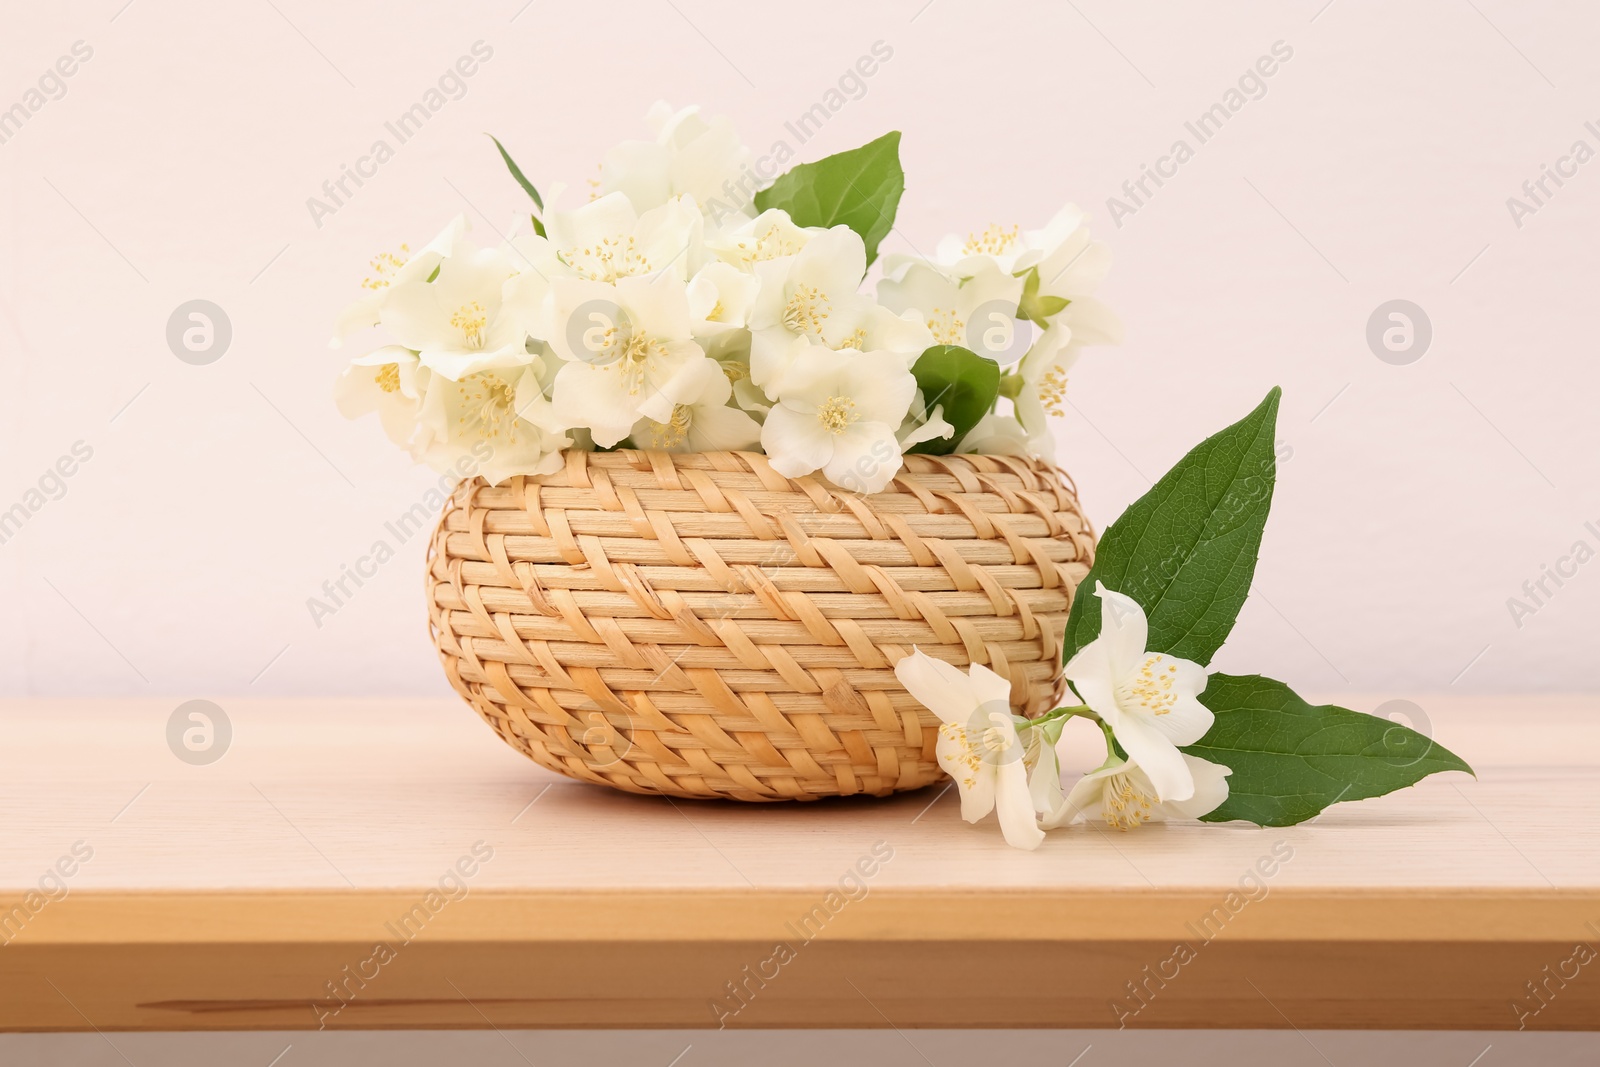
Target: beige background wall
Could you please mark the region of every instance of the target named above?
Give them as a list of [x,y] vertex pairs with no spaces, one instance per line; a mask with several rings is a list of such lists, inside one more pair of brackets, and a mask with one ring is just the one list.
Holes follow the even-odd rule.
[[[61,57],[92,51],[0,148],[0,511],[19,501],[78,441],[93,454],[0,550],[0,694],[444,693],[424,632],[416,540],[319,629],[305,601],[373,545],[434,479],[384,443],[375,424],[343,422],[328,397],[337,362],[323,341],[374,253],[429,237],[450,214],[466,209],[482,235],[505,225],[520,198],[481,131],[496,131],[544,184],[584,182],[612,141],[642,134],[642,112],[659,96],[732,115],[754,146],[770,145],[880,39],[894,54],[799,152],[811,159],[900,127],[910,184],[890,247],[930,249],[942,233],[995,221],[1037,224],[1069,197],[1092,209],[1118,260],[1106,293],[1129,322],[1129,343],[1081,364],[1060,443],[1092,515],[1103,525],[1202,435],[1245,412],[1273,382],[1284,385],[1282,486],[1255,592],[1222,667],[1268,670],[1309,689],[1410,696],[1438,690],[1597,689],[1590,653],[1600,610],[1600,562],[1583,566],[1518,626],[1506,602],[1583,539],[1600,550],[1600,424],[1591,416],[1600,376],[1592,339],[1600,162],[1583,164],[1517,225],[1506,202],[1581,139],[1599,150],[1595,9],[1579,3],[1514,4],[1500,0],[1280,0],[1218,4],[820,2],[799,7],[714,0],[576,4],[491,0],[432,5],[86,0],[13,9],[0,40],[0,108],[22,101]],[[306,205],[479,40],[493,51],[463,89],[319,227]],[[181,363],[165,341],[169,315],[193,298],[216,302],[233,326],[229,349],[209,366]],[[1368,316],[1393,298],[1417,303],[1432,322],[1431,347],[1409,366],[1381,362],[1366,342]],[[1291,53],[1207,142],[1185,129],[1276,45]],[[1174,174],[1138,205],[1119,190],[1146,165]],[[1180,137],[1195,151],[1181,166],[1161,162]],[[1109,197],[1137,208],[1112,224]]]

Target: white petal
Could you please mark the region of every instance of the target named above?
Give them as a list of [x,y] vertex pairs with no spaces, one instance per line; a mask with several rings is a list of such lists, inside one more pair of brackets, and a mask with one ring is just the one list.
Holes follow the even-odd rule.
[[821,426],[814,413],[803,413],[785,405],[777,405],[770,410],[762,427],[761,444],[773,469],[786,477],[797,478],[814,472],[829,462],[834,451],[834,436]]
[[[1182,746],[1193,744],[1200,740],[1214,723],[1214,714],[1198,700],[1198,694],[1204,690],[1208,680],[1206,669],[1191,661],[1154,653],[1144,661],[1151,675],[1157,678],[1169,673],[1173,680],[1171,690],[1163,688],[1159,691],[1170,700],[1159,713],[1148,715],[1147,720],[1161,733],[1176,745]],[[1136,710],[1125,699],[1124,708],[1130,711]]]
[[547,231],[550,241],[565,253],[570,250],[596,246],[608,238],[614,241],[632,234],[639,216],[628,197],[619,192],[612,193],[585,204],[572,211],[551,213],[547,221]]
[[620,374],[582,362],[569,362],[562,366],[555,378],[553,402],[558,417],[566,426],[590,428],[595,443],[602,447],[611,447],[626,437],[639,416],[637,397],[631,396]]
[[625,195],[634,209],[643,212],[665,203],[672,193],[669,176],[670,154],[666,148],[656,143],[641,141],[624,141],[606,152],[601,168],[602,189]]
[[994,809],[996,780],[993,766],[985,761],[977,746],[982,743],[970,737],[966,727],[947,723],[940,728],[936,746],[936,755],[940,765],[955,781],[960,795],[963,820],[975,824]]
[[634,330],[652,338],[676,341],[691,339],[691,317],[685,282],[669,275],[641,275],[619,279],[615,286],[617,298],[632,317]]
[[1061,825],[1060,821],[1068,812],[1061,786],[1061,769],[1056,746],[1049,742],[1042,729],[1036,728],[1028,732],[1031,736],[1028,745],[1034,756],[1028,779],[1030,795],[1034,809],[1041,814],[1043,824],[1047,826]]
[[1036,849],[1046,836],[1039,827],[1023,761],[1019,756],[998,766],[995,787],[995,808],[1005,840],[1014,847],[1027,850]]
[[866,269],[865,247],[862,238],[847,226],[839,225],[814,236],[796,257],[790,277],[791,285],[811,285],[833,300],[856,293]]
[[916,380],[899,356],[885,352],[844,353],[838,361],[843,396],[849,397],[855,404],[855,413],[861,422],[879,422],[898,427],[905,417],[916,394]]
[[1229,768],[1185,753],[1183,757],[1194,781],[1194,794],[1189,800],[1167,802],[1161,806],[1169,809],[1172,815],[1180,818],[1197,819],[1221,806],[1229,795],[1227,776],[1232,772]]
[[976,690],[971,675],[948,663],[914,649],[911,654],[900,659],[895,666],[896,677],[908,692],[944,722],[965,726],[983,703]]
[[700,406],[695,409],[690,427],[688,443],[694,451],[751,451],[759,447],[761,427],[747,412],[731,407]]
[[1195,782],[1183,755],[1171,741],[1151,725],[1148,717],[1128,715],[1104,716],[1120,745],[1149,777],[1159,800],[1165,802],[1189,800],[1195,794]]
[[443,309],[433,286],[420,280],[390,286],[380,311],[381,324],[404,346],[416,350],[433,345],[454,343],[461,340],[461,333],[450,325],[448,312]]
[[903,461],[893,426],[880,422],[857,422],[834,436],[831,455],[823,470],[824,475],[837,486],[851,492],[868,494],[882,491],[902,467]]
[[1144,610],[1133,598],[1106,588],[1103,583],[1097,582],[1095,592],[1101,602],[1102,625],[1099,640],[1106,641],[1107,654],[1112,674],[1119,682],[1133,673],[1143,661],[1147,649],[1148,623]]

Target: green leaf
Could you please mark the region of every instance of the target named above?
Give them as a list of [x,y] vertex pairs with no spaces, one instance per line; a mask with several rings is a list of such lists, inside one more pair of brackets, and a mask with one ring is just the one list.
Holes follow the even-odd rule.
[[1070,300],[1063,297],[1047,295],[1039,296],[1040,279],[1037,266],[1025,273],[1025,287],[1019,304],[1018,317],[1030,320],[1043,327],[1048,325],[1048,319],[1063,310],[1070,304]]
[[931,413],[935,405],[943,405],[943,416],[955,429],[950,437],[925,441],[909,450],[914,453],[947,454],[953,451],[965,435],[993,408],[999,385],[1000,372],[998,364],[963,347],[952,345],[936,345],[925,350],[913,367],[913,373],[922,392],[926,409]]
[[815,162],[797,165],[755,196],[755,204],[760,211],[778,207],[787,211],[797,225],[823,227],[846,225],[860,235],[866,247],[866,261],[870,265],[876,257],[879,245],[892,229],[897,208],[904,189],[904,176],[898,154],[901,134],[895,130],[859,148],[832,155]]
[[501,143],[493,135],[489,135],[497,148],[501,156],[515,180],[531,198],[540,213],[544,210],[542,199],[533,184],[529,181]]
[[1275,425],[1281,390],[1275,387],[1250,415],[1199,444],[1107,528],[1097,548],[1095,562],[1073,602],[1066,630],[1064,657],[1068,659],[1100,634],[1102,604],[1093,594],[1097,581],[1138,601],[1149,619],[1148,649],[1206,664],[1227,637],[1249,592],[1275,483]]
[[[490,135],[502,158],[516,181],[532,199],[538,212],[542,212],[544,208],[541,197],[534,185],[529,181],[501,143]],[[530,215],[533,229],[538,236],[545,237],[546,231],[538,213]]]
[[1262,825],[1281,826],[1305,822],[1333,803],[1379,796],[1410,785],[1429,775],[1450,769],[1472,773],[1466,762],[1422,734],[1390,720],[1331,705],[1310,706],[1283,683],[1257,675],[1239,676],[1213,673],[1200,700],[1216,714],[1215,724],[1199,742],[1183,751],[1230,768],[1229,796],[1222,806],[1203,817],[1204,821],[1244,820]]

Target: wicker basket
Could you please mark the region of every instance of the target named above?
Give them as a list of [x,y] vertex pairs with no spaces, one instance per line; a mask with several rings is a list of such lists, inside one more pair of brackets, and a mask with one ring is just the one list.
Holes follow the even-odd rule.
[[887,491],[868,496],[844,493],[815,478],[783,478],[757,453],[570,452],[560,473],[491,487],[480,480],[462,483],[445,509],[431,545],[428,582],[431,631],[449,680],[506,742],[553,771],[631,792],[758,802],[917,789],[943,776],[934,756],[938,721],[899,685],[892,665],[915,646],[953,663],[981,662],[1011,679],[1014,710],[1032,715],[1052,707],[1060,690],[1060,647],[1072,594],[1091,564],[1094,540],[1070,482],[1054,466],[1005,456],[911,456]]

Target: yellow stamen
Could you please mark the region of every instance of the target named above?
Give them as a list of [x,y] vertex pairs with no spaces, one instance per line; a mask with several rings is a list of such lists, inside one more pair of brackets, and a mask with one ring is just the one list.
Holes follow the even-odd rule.
[[1174,686],[1176,678],[1176,665],[1157,673],[1157,668],[1161,666],[1161,659],[1159,655],[1152,654],[1147,656],[1131,681],[1124,683],[1119,692],[1120,703],[1135,704],[1146,713],[1156,715],[1169,714],[1176,704],[1179,695]]
[[1107,824],[1123,832],[1135,828],[1150,820],[1157,800],[1135,785],[1131,775],[1125,774],[1114,774],[1106,779],[1102,796],[1102,813]]
[[560,258],[572,268],[579,276],[589,280],[611,283],[623,278],[651,272],[652,267],[649,258],[638,249],[634,238],[629,236],[624,238],[605,237],[591,246],[564,250]]
[[474,301],[457,308],[450,320],[452,326],[462,331],[468,346],[474,348],[481,348],[484,339],[483,332],[487,322],[485,309],[481,303]]
[[380,253],[369,262],[370,269],[374,272],[374,276],[370,276],[362,281],[362,287],[370,290],[379,291],[391,285],[392,277],[410,258],[409,245],[401,244],[398,250],[398,254],[386,252]]
[[1042,405],[1047,412],[1056,416],[1062,416],[1067,377],[1064,368],[1058,365],[1051,368],[1041,379],[1037,388],[1038,395]]
[[980,235],[969,234],[963,248],[965,254],[979,254],[1002,255],[1015,246],[1019,238],[1019,227],[1014,225],[1008,229],[990,223]]
[[692,422],[693,412],[689,405],[680,404],[675,406],[668,422],[662,423],[651,420],[643,433],[635,436],[641,436],[646,447],[661,450],[670,450],[683,444],[687,439]]
[[474,426],[480,427],[483,436],[491,439],[503,436],[512,444],[516,444],[518,419],[515,406],[515,388],[511,383],[486,372],[479,372],[464,377],[457,385],[461,409],[458,424],[464,432]]
[[376,371],[375,382],[384,393],[392,394],[398,391],[401,386],[398,368],[397,364],[385,364]]
[[959,316],[954,308],[947,309],[935,307],[928,324],[936,342],[943,344],[960,345],[965,343],[966,322]]
[[817,417],[823,428],[836,435],[843,433],[849,426],[859,418],[854,401],[848,398],[833,396],[818,408]]
[[796,287],[784,309],[783,320],[785,326],[796,333],[813,334],[820,332],[832,306],[826,295],[813,286],[801,285]]
[[844,338],[837,348],[842,349],[849,349],[864,350],[866,341],[866,331],[864,327],[860,327]]

